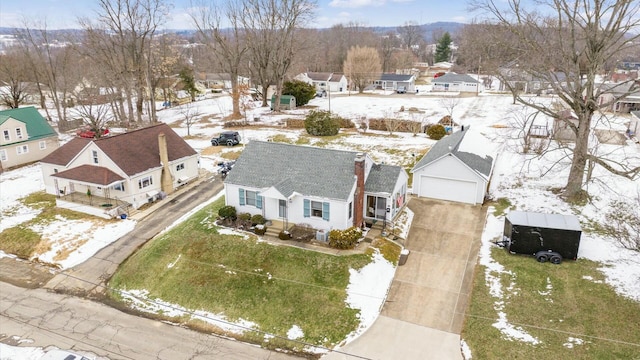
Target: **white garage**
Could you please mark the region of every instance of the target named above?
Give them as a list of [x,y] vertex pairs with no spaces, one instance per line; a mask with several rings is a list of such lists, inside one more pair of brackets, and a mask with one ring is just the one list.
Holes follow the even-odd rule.
[[449,135],[437,142],[430,150],[414,167],[411,171],[413,175],[413,193],[421,197],[452,201],[471,204],[483,204],[492,171],[495,157],[492,144],[482,135],[477,132],[472,132],[469,127],[464,127],[461,131]]

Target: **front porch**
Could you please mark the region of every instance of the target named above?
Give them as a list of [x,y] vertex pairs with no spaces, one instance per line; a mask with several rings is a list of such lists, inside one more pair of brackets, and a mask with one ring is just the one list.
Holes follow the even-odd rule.
[[88,195],[84,193],[77,192],[73,192],[57,197],[56,202],[56,206],[75,211],[86,213],[107,219],[111,219],[119,216],[122,214],[128,214],[131,209],[131,204],[122,200],[94,195]]

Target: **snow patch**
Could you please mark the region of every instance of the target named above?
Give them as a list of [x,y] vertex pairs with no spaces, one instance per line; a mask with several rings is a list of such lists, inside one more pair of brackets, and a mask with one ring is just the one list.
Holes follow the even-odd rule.
[[295,340],[304,337],[304,333],[301,328],[297,325],[293,325],[288,331],[287,334],[287,338],[291,340]]

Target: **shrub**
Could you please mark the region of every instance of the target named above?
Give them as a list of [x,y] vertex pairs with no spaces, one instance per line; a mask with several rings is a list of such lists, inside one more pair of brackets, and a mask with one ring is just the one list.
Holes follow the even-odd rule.
[[358,241],[362,236],[362,232],[360,228],[356,227],[351,227],[344,230],[331,230],[329,234],[329,245],[334,248],[341,249],[350,249],[354,248]]
[[284,230],[280,232],[278,236],[280,240],[290,240],[292,237],[291,233],[285,230]]
[[221,207],[218,211],[218,215],[224,219],[236,219],[236,211],[235,207],[229,205]]
[[238,219],[244,221],[250,221],[252,219],[252,215],[249,213],[241,213],[237,215],[237,217]]
[[312,99],[316,96],[316,91],[315,86],[304,82],[299,80],[284,81],[282,95],[293,95],[296,99],[296,106],[301,106],[305,105]]
[[266,223],[266,219],[261,215],[260,214],[256,214],[251,217],[251,221],[253,225],[262,225]]
[[305,119],[305,128],[307,132],[311,135],[318,136],[332,136],[338,134],[340,123],[337,117],[332,116],[332,115],[329,111],[319,110],[311,110]]
[[266,233],[267,229],[267,227],[263,225],[257,225],[254,229],[255,234],[258,235],[264,235]]
[[427,134],[430,138],[435,140],[439,140],[445,136],[446,132],[445,127],[439,124],[435,124],[427,128]]

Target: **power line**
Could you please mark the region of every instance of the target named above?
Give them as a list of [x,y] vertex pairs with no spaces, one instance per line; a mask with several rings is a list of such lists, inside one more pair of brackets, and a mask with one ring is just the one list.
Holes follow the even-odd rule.
[[[198,314],[193,310],[179,308],[173,305],[159,302],[153,299],[147,299],[138,297],[129,293],[126,293],[127,296],[132,297],[142,302],[145,302],[160,306],[185,313],[195,317],[201,318],[226,325],[239,328],[243,330],[262,334],[262,335],[287,341],[310,347],[324,350],[344,355],[355,358],[367,360],[374,360],[363,356],[352,354],[339,350],[331,349],[321,345],[317,345],[295,339],[290,339],[280,335],[270,333],[266,331],[245,326],[220,319],[212,318],[205,315]],[[53,272],[60,275],[92,285],[96,288],[100,288],[106,291],[114,291],[122,296],[125,292],[100,283],[96,283],[70,274],[65,273],[61,270],[54,269]],[[3,312],[2,315],[17,321],[22,321],[14,318]],[[210,332],[209,334],[220,338],[227,339],[227,338]],[[141,315],[145,315],[145,312],[134,309]],[[98,347],[90,344],[86,344],[94,347]],[[45,329],[41,330],[50,331]]]

